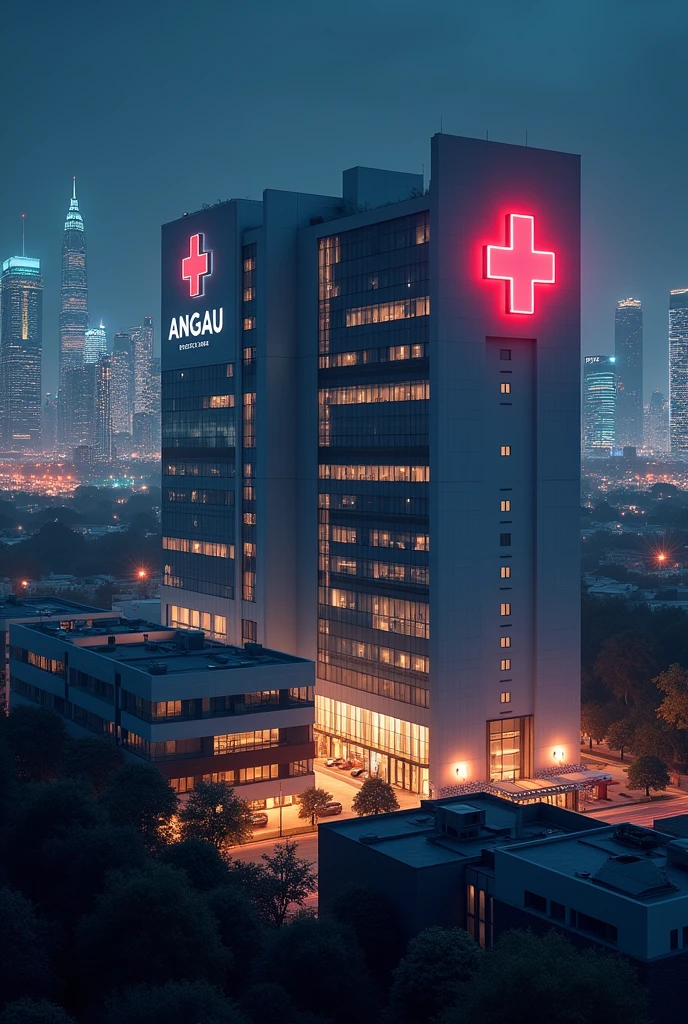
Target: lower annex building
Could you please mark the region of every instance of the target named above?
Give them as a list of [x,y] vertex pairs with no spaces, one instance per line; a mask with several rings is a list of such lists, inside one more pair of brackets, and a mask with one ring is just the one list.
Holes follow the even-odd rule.
[[516,780],[576,764],[579,739],[579,585],[580,189],[578,156],[437,134],[433,139],[430,187],[420,175],[358,167],[344,171],[341,197],[266,190],[261,201],[233,200],[166,224],[162,234],[163,618],[170,627],[201,628],[234,644],[256,641],[315,661],[317,754],[361,758],[369,770],[419,795],[444,795],[491,781]]

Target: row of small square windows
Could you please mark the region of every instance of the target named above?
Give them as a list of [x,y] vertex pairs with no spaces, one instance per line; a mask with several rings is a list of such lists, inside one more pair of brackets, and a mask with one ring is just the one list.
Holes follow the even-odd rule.
[[[500,659],[500,671],[511,671],[511,658]],[[500,569],[500,578],[505,579],[511,578],[511,567],[502,565]],[[500,500],[500,512],[511,512],[511,500]],[[502,691],[500,695],[500,703],[507,704],[511,702],[511,691]],[[500,394],[511,394],[511,383],[502,381],[500,385]],[[501,603],[500,608],[500,615],[511,615],[511,603]],[[511,539],[510,534],[500,534],[500,546],[509,546]],[[501,636],[500,641],[501,648],[509,648],[511,644],[511,637]],[[511,446],[505,445],[500,448],[500,455],[506,457],[511,456]],[[511,350],[502,349],[500,353],[500,360],[511,360]]]

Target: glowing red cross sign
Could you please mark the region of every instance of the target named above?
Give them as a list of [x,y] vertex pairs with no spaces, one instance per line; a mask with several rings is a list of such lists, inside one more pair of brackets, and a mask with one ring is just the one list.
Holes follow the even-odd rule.
[[189,255],[182,259],[182,280],[189,280],[190,296],[195,297],[203,294],[204,286],[204,277],[211,273],[211,252],[202,252],[203,242],[203,235],[198,233],[191,236],[189,240]]
[[486,245],[486,264],[485,275],[488,279],[507,280],[507,312],[511,313],[534,314],[534,284],[539,283],[551,284],[555,282],[555,254],[551,252],[537,251],[534,247],[534,218],[528,215],[510,214],[507,218],[507,246]]

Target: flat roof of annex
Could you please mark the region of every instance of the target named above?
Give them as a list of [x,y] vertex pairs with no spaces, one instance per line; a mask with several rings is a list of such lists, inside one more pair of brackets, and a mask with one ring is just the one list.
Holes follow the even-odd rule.
[[248,642],[243,648],[207,639],[201,630],[180,630],[141,620],[111,615],[90,626],[83,624],[69,631],[56,629],[54,623],[25,623],[12,626],[12,642],[19,645],[24,641],[30,646],[30,640],[21,634],[38,634],[62,648],[67,644],[152,676],[161,675],[212,673],[241,669],[267,669],[277,666],[293,665],[312,666],[310,661]]
[[67,600],[55,595],[23,595],[14,599],[6,598],[0,600],[0,621],[39,620],[60,616],[70,620],[79,619],[112,618],[112,611]]

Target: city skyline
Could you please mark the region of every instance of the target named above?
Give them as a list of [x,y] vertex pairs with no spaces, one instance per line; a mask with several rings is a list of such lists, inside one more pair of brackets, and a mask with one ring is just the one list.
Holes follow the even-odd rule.
[[[53,42],[62,30],[57,11],[45,2],[31,32],[43,63],[27,81],[19,50],[7,52],[6,75],[22,81],[28,117],[7,116],[7,151],[23,153],[23,159],[0,168],[3,202],[0,211],[0,239],[6,256],[18,246],[20,214],[25,211],[31,251],[41,258],[45,281],[45,390],[54,390],[56,369],[55,335],[50,332],[58,314],[59,228],[65,185],[75,173],[89,229],[91,307],[114,334],[148,314],[158,321],[158,225],[202,204],[236,196],[256,199],[263,184],[330,194],[337,186],[331,169],[355,151],[357,163],[421,172],[429,168],[428,136],[437,130],[523,144],[565,150],[583,155],[583,354],[612,351],[615,303],[630,293],[644,302],[646,344],[645,401],[655,387],[668,394],[666,293],[688,285],[688,269],[683,250],[688,218],[678,203],[687,142],[672,127],[680,121],[680,28],[688,16],[683,5],[667,0],[648,21],[640,5],[584,3],[568,13],[531,4],[517,10],[496,1],[477,11],[438,1],[420,39],[416,38],[417,11],[403,3],[396,12],[391,51],[381,55],[373,41],[391,29],[385,3],[360,6],[370,30],[357,44],[364,72],[349,91],[336,87],[341,116],[333,123],[321,83],[332,58],[341,52],[332,15],[321,11],[316,17],[299,5],[289,14],[289,31],[298,39],[297,56],[282,49],[287,14],[271,3],[269,17],[211,2],[212,36],[193,18],[180,42],[176,26],[183,8],[173,2],[162,24],[152,10],[139,10],[134,23],[111,21],[77,0],[71,10],[84,44],[106,60],[126,50],[140,69],[137,109],[122,112],[114,82],[96,78],[85,91],[78,67],[63,61]],[[188,70],[187,53],[200,47],[204,52],[206,102],[201,104],[182,86]],[[69,133],[58,95],[46,85],[54,74],[78,101],[69,108]],[[24,11],[8,11],[7,37],[23,31]],[[252,43],[225,60],[226,39],[239,36]],[[412,72],[396,82],[396,72],[406,53]],[[41,153],[51,152],[51,175],[46,177]],[[291,74],[295,59],[304,67],[298,80]],[[395,80],[396,102],[391,103],[388,82]],[[151,119],[148,112],[159,104],[162,117]],[[153,52],[148,43],[153,34],[161,41]],[[109,145],[93,145],[93,131]]]

